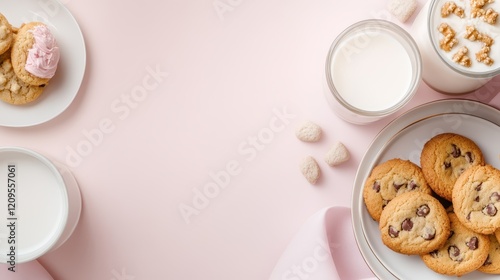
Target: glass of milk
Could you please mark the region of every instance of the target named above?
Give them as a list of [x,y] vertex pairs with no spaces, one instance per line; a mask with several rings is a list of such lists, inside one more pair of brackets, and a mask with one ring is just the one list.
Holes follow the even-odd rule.
[[325,66],[326,80],[326,97],[331,106],[340,118],[355,124],[367,124],[391,115],[399,110],[410,101],[417,89],[421,79],[421,59],[417,45],[409,34],[394,23],[382,20],[371,19],[355,23],[339,34],[332,44],[328,53]]
[[[429,0],[424,6],[416,17],[411,30],[421,52],[423,67],[422,79],[428,86],[442,93],[456,95],[469,93],[481,87],[493,77],[500,73],[500,22],[493,24],[488,23],[480,17],[473,17],[471,13],[473,9],[469,0],[461,0],[453,1],[458,7],[463,9],[463,16],[452,13],[446,16],[441,16],[441,10],[448,0]],[[488,54],[495,62],[490,66],[476,60],[476,54],[485,45],[479,40],[473,41],[465,38],[467,26],[472,26],[479,32],[490,37],[495,41],[491,46]],[[446,51],[441,48],[440,41],[445,37],[438,27],[443,23],[448,24],[455,32],[455,42],[451,50]],[[464,45],[468,50],[467,55],[470,59],[471,65],[467,67],[453,61],[453,57]],[[486,10],[490,8],[500,13],[500,1],[496,1],[487,4],[481,9]]]
[[78,184],[69,170],[63,165],[53,161],[34,151],[19,147],[0,147],[0,262],[13,269],[18,264],[37,259],[46,253],[55,250],[67,240],[74,230],[79,220],[81,209],[81,198]]

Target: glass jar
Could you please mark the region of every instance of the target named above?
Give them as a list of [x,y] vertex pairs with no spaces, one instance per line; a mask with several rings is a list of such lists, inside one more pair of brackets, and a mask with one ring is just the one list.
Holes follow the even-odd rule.
[[[471,9],[469,1],[464,1],[456,2],[458,6],[464,9],[464,14],[463,18],[455,14],[451,14],[444,17],[441,14],[441,9],[448,0],[429,0],[423,7],[415,19],[411,29],[412,34],[419,47],[422,58],[422,65],[423,69],[422,78],[427,85],[437,91],[447,94],[457,95],[471,92],[481,87],[493,77],[500,73],[500,42],[494,43],[491,48],[491,56],[499,60],[489,67],[483,63],[476,61],[476,53],[483,47],[483,43],[476,41],[472,41],[464,37],[466,30],[466,26],[473,26],[480,32],[493,37],[500,32],[499,24],[493,25],[489,24],[478,17],[472,17],[470,13]],[[440,40],[444,37],[443,33],[438,30],[441,23],[447,23],[456,33],[454,39],[456,39],[455,45],[448,51],[443,50],[440,45]],[[468,49],[467,55],[470,59],[471,63],[470,67],[463,66],[453,60],[453,56],[465,45]],[[500,3],[491,3],[490,5],[499,6],[495,10],[499,11],[500,7]]]
[[391,22],[383,20],[371,19],[355,23],[339,34],[332,44],[328,53],[325,66],[325,91],[328,102],[338,116],[346,121],[356,124],[367,124],[391,115],[399,110],[410,101],[418,88],[421,75],[421,60],[418,48],[411,36],[402,28]]

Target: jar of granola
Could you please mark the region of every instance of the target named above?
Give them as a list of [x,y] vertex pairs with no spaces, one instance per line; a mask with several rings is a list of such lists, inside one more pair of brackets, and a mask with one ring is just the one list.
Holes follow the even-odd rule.
[[440,92],[448,94],[463,94],[471,92],[481,87],[493,77],[500,73],[500,23],[497,23],[498,11],[500,11],[500,3],[493,0],[429,0],[417,16],[412,27],[412,33],[421,53],[423,70],[422,79],[430,87]]

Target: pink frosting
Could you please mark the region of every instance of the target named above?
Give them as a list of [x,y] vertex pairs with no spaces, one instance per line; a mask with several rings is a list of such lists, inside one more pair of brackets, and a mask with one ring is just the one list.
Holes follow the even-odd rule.
[[29,49],[25,69],[32,74],[41,78],[52,78],[55,74],[60,56],[59,48],[54,37],[48,28],[43,25],[36,25],[31,31],[34,38],[34,42],[31,49]]

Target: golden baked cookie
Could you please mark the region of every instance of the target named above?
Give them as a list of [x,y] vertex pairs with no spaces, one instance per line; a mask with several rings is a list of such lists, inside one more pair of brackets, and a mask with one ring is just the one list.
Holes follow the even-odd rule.
[[411,255],[417,255],[426,254],[440,248],[447,240],[450,234],[450,222],[446,211],[442,204],[435,198],[431,195],[419,192],[408,192],[399,195],[391,200],[382,212],[380,219],[379,227],[383,243],[392,250],[399,253]]
[[11,55],[12,63],[15,72],[19,79],[28,84],[38,86],[47,84],[54,74],[59,60],[59,50],[56,42],[46,25],[40,22],[30,22],[22,25],[17,32],[12,45]]
[[486,260],[483,265],[478,270],[485,273],[492,274],[500,274],[500,244],[494,234],[492,234],[488,236],[490,240],[490,248],[488,256]]
[[431,194],[432,191],[426,182],[420,167],[408,160],[396,158],[384,162],[374,167],[370,175],[367,179],[364,186],[363,197],[365,205],[370,215],[375,221],[379,221],[383,208],[393,199],[398,195],[407,192],[416,191]]
[[420,162],[421,168],[426,180],[435,193],[444,198],[450,201],[452,200],[452,190],[456,180],[466,169],[472,166],[482,165],[486,164],[481,150],[472,140],[461,135],[450,133],[444,133],[435,136],[425,143],[421,153]]
[[473,166],[466,170],[457,180],[453,188],[452,202],[454,210],[458,218],[463,225],[473,231],[484,234],[491,234],[500,228],[500,171],[489,164],[484,166]]
[[447,275],[460,276],[474,271],[480,268],[485,262],[488,256],[490,245],[489,237],[472,231],[462,225],[454,213],[448,213],[451,226],[451,235],[443,246],[438,249],[427,254],[422,255],[421,257],[427,267],[438,273]]
[[9,57],[5,55],[1,55],[0,59],[4,59],[0,63],[0,100],[12,104],[17,105],[21,105],[26,104],[32,102],[38,98],[42,93],[44,89],[44,86],[35,86],[27,84],[19,79],[15,74]]
[[0,13],[0,54],[2,54],[6,52],[11,46],[13,41],[13,32],[11,24],[8,21],[3,14]]

